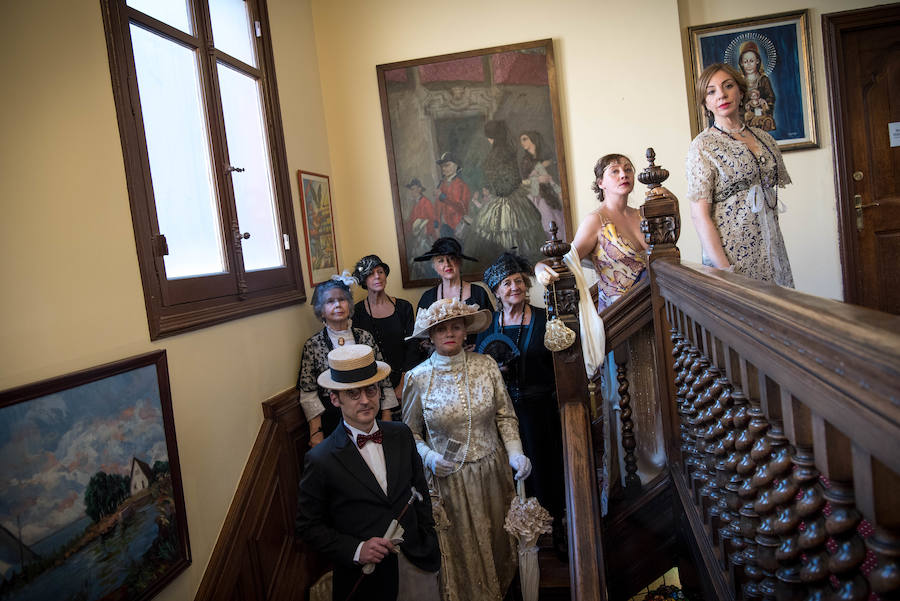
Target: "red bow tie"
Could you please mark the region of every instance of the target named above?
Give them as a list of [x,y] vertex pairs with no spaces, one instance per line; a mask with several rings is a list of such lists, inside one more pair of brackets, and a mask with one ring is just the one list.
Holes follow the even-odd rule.
[[[370,435],[361,434],[357,435],[356,442],[357,445],[360,449],[364,447],[366,443],[370,441],[378,444],[382,444],[383,438],[383,433],[380,429]],[[345,429],[352,439],[353,437],[352,432],[346,428]]]

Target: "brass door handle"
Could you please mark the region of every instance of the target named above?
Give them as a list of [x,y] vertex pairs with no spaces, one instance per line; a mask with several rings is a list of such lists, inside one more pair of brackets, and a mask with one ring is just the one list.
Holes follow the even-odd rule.
[[870,208],[880,206],[880,203],[876,202],[872,203],[862,204],[862,196],[858,194],[853,196],[854,202],[854,208],[859,211],[866,208]]

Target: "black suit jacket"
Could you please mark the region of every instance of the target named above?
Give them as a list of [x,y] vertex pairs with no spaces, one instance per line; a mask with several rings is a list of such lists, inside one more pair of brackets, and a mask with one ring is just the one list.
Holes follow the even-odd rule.
[[[372,537],[382,537],[391,521],[399,515],[408,501],[413,486],[424,496],[424,501],[414,503],[404,515],[400,523],[405,528],[401,549],[411,563],[426,571],[437,571],[440,565],[440,554],[424,472],[410,429],[403,423],[378,421],[382,434],[387,476],[387,495],[383,492],[375,477],[342,426],[338,427],[322,442],[306,454],[304,470],[299,486],[296,533],[313,548],[329,557],[334,564],[334,601],[345,601],[361,572],[361,567],[352,561],[358,544]],[[391,554],[377,566],[372,574],[365,577],[354,597],[360,599],[395,601],[397,593],[398,581],[397,557]]]

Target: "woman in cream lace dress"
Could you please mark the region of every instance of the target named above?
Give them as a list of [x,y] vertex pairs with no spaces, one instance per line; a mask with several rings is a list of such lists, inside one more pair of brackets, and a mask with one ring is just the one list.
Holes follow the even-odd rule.
[[512,468],[517,479],[526,478],[531,469],[530,461],[524,456],[518,432],[518,422],[497,364],[491,357],[464,351],[465,334],[483,331],[491,321],[491,313],[452,299],[441,299],[419,313],[413,337],[430,337],[436,349],[430,358],[408,372],[403,397],[404,420],[412,430],[431,485],[439,497],[444,515],[438,515],[438,533],[442,555],[441,580],[442,597],[446,601],[501,601],[514,575],[517,563],[513,538],[502,527],[514,493]]

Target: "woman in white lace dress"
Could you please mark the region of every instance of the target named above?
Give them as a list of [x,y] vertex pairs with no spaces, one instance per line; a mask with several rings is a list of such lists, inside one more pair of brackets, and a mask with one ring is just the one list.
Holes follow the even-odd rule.
[[781,286],[794,287],[792,272],[778,221],[778,213],[785,210],[776,190],[792,182],[776,142],[766,131],[742,123],[742,108],[747,92],[747,85],[742,75],[730,65],[718,63],[706,67],[697,82],[697,101],[713,124],[700,133],[692,142],[687,160],[688,198],[691,202],[691,214],[701,242],[704,264],[741,273],[753,279],[771,281]]
[[514,575],[517,563],[513,538],[502,527],[514,493],[512,467],[516,480],[527,477],[531,469],[530,461],[524,456],[518,430],[518,421],[496,362],[489,356],[464,351],[465,334],[483,331],[491,321],[491,312],[451,299],[440,299],[417,315],[414,337],[430,337],[436,349],[430,358],[408,372],[403,397],[403,416],[413,433],[430,482],[441,501],[435,509],[442,555],[441,584],[443,601],[501,601]]

